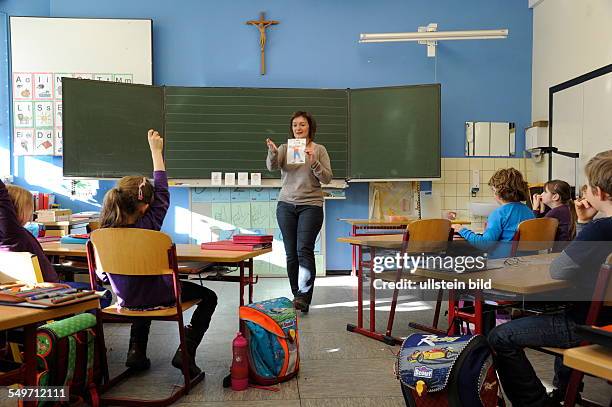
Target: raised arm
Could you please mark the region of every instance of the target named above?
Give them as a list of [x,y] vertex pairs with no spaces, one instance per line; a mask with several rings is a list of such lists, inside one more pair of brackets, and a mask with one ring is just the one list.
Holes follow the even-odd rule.
[[142,218],[137,222],[136,226],[141,228],[155,230],[160,230],[169,207],[170,197],[164,159],[163,158],[163,139],[157,131],[150,129],[147,135],[153,163],[154,193],[154,198],[148,209]]

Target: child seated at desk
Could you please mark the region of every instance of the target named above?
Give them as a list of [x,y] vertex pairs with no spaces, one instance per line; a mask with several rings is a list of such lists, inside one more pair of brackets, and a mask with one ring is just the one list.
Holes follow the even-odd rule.
[[577,220],[576,212],[571,194],[571,187],[567,182],[560,180],[552,180],[544,183],[544,190],[542,194],[534,194],[532,199],[534,216],[538,218],[543,217],[551,217],[559,220],[555,241],[572,241],[575,235],[575,224]]
[[520,201],[529,201],[528,186],[520,172],[513,168],[497,170],[488,182],[493,191],[495,200],[500,206],[489,215],[485,231],[481,234],[476,233],[467,228],[461,228],[457,233],[468,242],[482,250],[490,251],[490,258],[506,257],[510,254],[511,243],[500,244],[496,242],[511,242],[518,228],[519,223],[534,217],[532,210]]
[[[0,179],[0,250],[7,250],[13,252],[29,252],[37,257],[44,282],[59,283],[65,284],[77,289],[90,289],[90,283],[60,281],[59,277],[53,266],[45,254],[38,240],[24,227],[32,218],[34,205],[33,196],[29,191],[21,187],[13,185],[6,186]],[[102,286],[98,286],[96,290],[105,292],[100,299],[101,306],[109,306],[112,298],[111,293]]]
[[[146,177],[129,176],[124,177],[105,195],[100,220],[101,228],[112,228],[133,227],[159,231],[169,207],[170,197],[162,152],[163,148],[163,140],[157,131],[148,130],[148,140],[152,156],[154,171],[154,187]],[[141,310],[154,308],[160,306],[171,306],[175,304],[175,298],[169,287],[173,286],[171,276],[130,276],[108,273],[108,277],[122,307]],[[192,378],[198,375],[201,371],[195,363],[195,353],[208,327],[217,304],[217,296],[212,290],[191,282],[181,281],[181,301],[201,299],[191,319],[191,324],[185,327],[185,332],[190,374]],[[150,360],[146,357],[146,352],[151,321],[139,317],[131,326],[129,349],[125,366],[139,370],[150,369]],[[172,366],[182,370],[182,359],[180,346],[172,360]]]
[[[576,325],[584,324],[591,303],[585,299],[593,292],[600,268],[612,250],[612,167],[612,149],[598,154],[587,163],[585,170],[588,181],[585,200],[577,201],[575,205],[578,220],[576,237],[551,264],[550,271],[552,279],[569,280],[574,284],[570,292],[576,296],[580,292],[584,298],[575,301],[559,295],[559,301],[568,301],[572,307],[560,313],[525,317],[498,326],[489,333],[488,340],[495,352],[494,358],[503,389],[514,406],[559,406],[559,401],[564,399],[570,369],[563,367],[560,356],[555,359],[555,374],[553,385],[557,388],[551,396],[547,396],[544,386],[536,375],[524,352],[524,347],[539,347],[543,346],[567,348],[579,345],[581,340],[574,331]],[[610,307],[603,307],[596,325],[606,325],[612,322]],[[594,219],[599,212],[603,217],[599,219]]]

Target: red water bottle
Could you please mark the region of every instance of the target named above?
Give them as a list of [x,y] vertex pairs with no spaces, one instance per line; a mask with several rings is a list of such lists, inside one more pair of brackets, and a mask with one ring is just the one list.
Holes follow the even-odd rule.
[[231,377],[231,386],[232,390],[239,391],[246,390],[248,386],[249,367],[248,362],[248,343],[245,337],[239,332],[238,332],[232,343],[233,351],[233,358],[230,371]]

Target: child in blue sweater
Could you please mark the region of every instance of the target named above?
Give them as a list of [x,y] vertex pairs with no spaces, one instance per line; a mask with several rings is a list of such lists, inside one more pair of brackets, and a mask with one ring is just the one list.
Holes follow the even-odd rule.
[[486,229],[482,234],[476,233],[466,228],[459,230],[458,234],[471,244],[490,253],[490,258],[509,257],[511,250],[511,243],[499,244],[498,242],[511,242],[521,221],[535,218],[532,210],[521,201],[529,201],[528,186],[520,172],[513,168],[497,170],[487,184],[492,188],[495,200],[500,206],[489,215]]

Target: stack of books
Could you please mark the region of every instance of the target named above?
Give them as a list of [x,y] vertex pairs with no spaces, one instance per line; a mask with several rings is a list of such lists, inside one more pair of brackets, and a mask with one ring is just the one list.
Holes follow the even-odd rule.
[[253,234],[251,235],[234,235],[232,240],[225,240],[214,242],[201,243],[201,248],[207,250],[217,250],[240,251],[251,251],[265,249],[272,247],[273,235],[263,235]]

